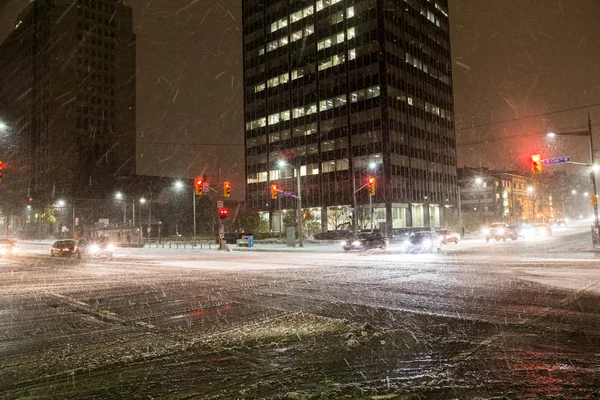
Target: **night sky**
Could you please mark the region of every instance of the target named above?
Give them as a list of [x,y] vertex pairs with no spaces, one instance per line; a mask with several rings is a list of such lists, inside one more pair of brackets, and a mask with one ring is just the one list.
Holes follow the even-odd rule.
[[[563,128],[586,129],[587,111],[590,111],[596,134],[600,129],[600,106],[477,128],[481,125],[559,110],[600,103],[600,0],[450,0],[451,38],[459,166],[515,169],[524,167],[531,152],[540,151],[544,157],[570,155],[578,161],[587,162],[587,142],[583,139],[571,138],[556,140],[552,143],[536,137],[486,144],[469,144],[499,137],[550,131]],[[126,0],[133,9],[135,32],[137,36],[137,96],[138,174],[192,177],[204,173],[216,179],[217,159],[221,162],[224,180],[232,181],[234,194],[242,194],[234,189],[244,185],[241,1],[234,0]],[[17,13],[29,0],[0,0],[0,40],[4,39],[12,28]],[[594,137],[600,148],[600,133]]]

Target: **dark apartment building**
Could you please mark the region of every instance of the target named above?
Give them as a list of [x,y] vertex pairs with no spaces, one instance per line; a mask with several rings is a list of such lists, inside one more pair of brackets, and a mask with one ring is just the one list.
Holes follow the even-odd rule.
[[365,228],[370,218],[367,179],[375,178],[375,195],[372,199],[375,227],[385,231],[410,226],[438,226],[447,223],[451,215],[457,215],[457,180],[448,9],[447,0],[243,0],[244,100],[247,203],[250,210],[258,211],[277,231],[286,212],[294,212],[296,199],[290,196],[272,199],[271,188],[275,183],[280,190],[296,192],[296,176],[300,176],[302,205],[311,220],[324,230],[345,228],[355,217],[360,228]]
[[107,0],[35,0],[30,3],[18,17],[13,31],[0,46],[0,120],[3,128],[0,134],[0,158],[5,166],[0,187],[0,206],[6,214],[21,214],[27,203],[31,202],[36,213],[27,218],[37,218],[42,207],[58,198],[65,198],[71,202],[89,198],[99,198],[113,192],[116,179],[120,176],[135,174],[136,158],[136,132],[135,63],[136,39],[132,29],[132,10],[121,1]]

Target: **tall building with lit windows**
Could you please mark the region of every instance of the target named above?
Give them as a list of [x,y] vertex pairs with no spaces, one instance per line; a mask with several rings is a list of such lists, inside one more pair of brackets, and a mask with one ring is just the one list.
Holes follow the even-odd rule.
[[0,157],[5,165],[0,191],[0,205],[11,213],[24,214],[25,203],[31,198],[28,210],[33,209],[30,215],[39,217],[39,210],[56,199],[97,199],[113,193],[116,177],[136,174],[136,124],[135,67],[136,39],[132,29],[132,10],[121,1],[113,0],[35,0],[30,2],[17,18],[14,29],[0,46],[0,118],[7,127],[1,136]]
[[296,175],[300,175],[302,206],[308,219],[322,231],[348,229],[355,217],[361,230],[370,226],[368,178],[375,177],[375,195],[372,199],[375,228],[389,233],[394,228],[451,225],[456,215],[457,195],[456,160],[448,10],[447,0],[243,0],[244,99],[247,202],[249,210],[260,212],[262,217],[269,220],[274,231],[279,230],[287,212],[294,212],[297,200],[280,192],[277,199],[272,198],[271,187],[296,194]]

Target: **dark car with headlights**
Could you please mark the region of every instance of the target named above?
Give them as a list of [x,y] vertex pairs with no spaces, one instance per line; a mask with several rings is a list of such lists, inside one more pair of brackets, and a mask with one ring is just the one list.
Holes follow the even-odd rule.
[[83,254],[87,257],[112,257],[114,249],[114,245],[106,238],[100,238],[89,240],[87,238],[83,238],[78,241],[78,246],[82,254]]
[[81,254],[78,246],[75,240],[59,240],[54,243],[51,248],[51,257],[72,257],[81,258]]
[[342,242],[342,245],[345,251],[358,250],[364,251],[364,250],[380,248],[378,249],[386,249],[389,243],[389,239],[385,237],[378,233],[361,233],[347,239]]
[[412,233],[402,244],[401,247],[403,251],[411,253],[428,252],[434,252],[440,250],[443,240],[443,235],[437,232],[433,231],[420,231]]
[[19,252],[19,248],[15,242],[9,239],[0,239],[0,257],[5,257],[17,255]]

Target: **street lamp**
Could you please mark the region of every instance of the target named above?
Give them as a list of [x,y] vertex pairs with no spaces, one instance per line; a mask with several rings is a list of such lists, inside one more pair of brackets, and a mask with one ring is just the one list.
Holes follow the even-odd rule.
[[57,205],[61,208],[65,207],[65,203],[66,204],[64,200],[58,200]]
[[[296,166],[292,166],[297,179],[297,195],[295,196],[297,200],[297,215],[298,227],[299,243],[299,247],[303,247],[302,228],[302,208],[301,191],[300,174],[300,170]],[[280,168],[287,166],[286,160],[278,160],[278,164]]]
[[4,131],[8,130],[8,125],[5,123],[1,121],[0,122],[0,131]]
[[[193,245],[195,248],[196,244],[196,190],[193,184],[192,186],[192,190],[193,210]],[[174,182],[173,186],[174,190],[179,191],[180,191],[184,190],[185,186],[184,182],[180,180],[178,180]]]

